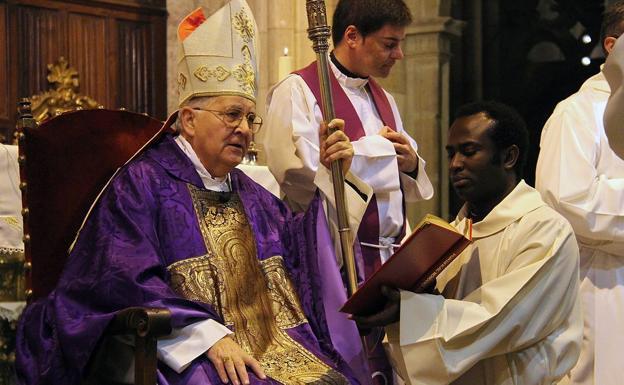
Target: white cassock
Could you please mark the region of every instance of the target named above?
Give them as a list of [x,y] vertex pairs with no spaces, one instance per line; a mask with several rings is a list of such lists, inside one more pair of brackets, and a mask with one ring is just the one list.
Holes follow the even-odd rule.
[[[538,192],[522,182],[481,221],[473,225],[473,243],[438,276],[436,288],[445,296],[401,291],[401,321],[386,328],[388,335],[388,350],[399,373],[408,384],[439,385],[452,383],[456,385],[531,385],[554,384],[572,368],[578,358],[582,334],[580,302],[577,295],[579,283],[579,254],[573,232],[568,222],[543,202]],[[463,233],[466,208],[464,207],[453,224]]]
[[572,372],[572,378],[575,384],[622,385],[622,355],[624,351],[624,162],[611,149],[603,127],[603,114],[611,91],[602,72],[588,79],[576,93],[559,103],[543,129],[536,173],[536,187],[542,195],[545,201],[570,221],[579,243],[581,260],[581,295],[585,319],[584,342],[579,362]]
[[[263,144],[266,150],[268,166],[280,184],[290,205],[297,211],[306,207],[317,186],[312,182],[327,178],[316,176],[319,169],[319,129],[322,118],[320,106],[304,80],[299,75],[290,75],[268,92],[268,109]],[[330,60],[330,67],[351,102],[363,125],[366,136],[352,142],[355,153],[350,172],[370,186],[376,195],[379,215],[381,256],[385,258],[392,254],[392,244],[398,243],[396,239],[404,223],[403,199],[409,202],[432,198],[433,188],[425,171],[425,161],[419,157],[418,175],[416,180],[398,170],[396,154],[392,143],[378,134],[383,125],[366,87],[367,79],[346,77]],[[398,131],[408,138],[413,148],[417,151],[417,144],[404,130],[395,101],[391,95],[386,92],[394,116]],[[352,233],[356,235],[363,212],[350,212]],[[318,186],[333,207],[333,193],[330,183],[324,183],[329,187]],[[327,213],[332,223],[331,207]],[[403,186],[403,193],[400,187],[401,182]]]

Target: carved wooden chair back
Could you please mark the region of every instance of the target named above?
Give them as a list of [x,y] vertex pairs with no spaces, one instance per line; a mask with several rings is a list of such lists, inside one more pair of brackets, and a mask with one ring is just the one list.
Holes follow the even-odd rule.
[[[56,285],[68,254],[69,249],[90,207],[113,174],[120,167],[158,132],[162,124],[149,116],[132,112],[99,109],[68,112],[38,124],[33,117],[28,99],[23,99],[19,105],[18,132],[19,156],[23,207],[27,298],[31,300],[46,296]],[[136,383],[155,383],[156,354],[154,334],[168,334],[170,330],[168,311],[138,308],[132,308],[115,319],[109,330],[118,333],[128,333],[127,327],[137,336],[137,352],[149,349],[149,368],[145,369],[145,356],[136,357],[136,369],[145,373],[137,373]],[[156,320],[150,317],[155,314]]]

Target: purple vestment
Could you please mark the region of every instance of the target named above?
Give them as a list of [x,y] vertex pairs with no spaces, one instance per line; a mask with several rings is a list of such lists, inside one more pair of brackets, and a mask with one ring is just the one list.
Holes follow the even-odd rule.
[[[56,289],[47,297],[32,304],[24,311],[18,327],[16,366],[19,382],[23,384],[79,384],[106,327],[117,311],[130,306],[164,307],[171,310],[173,327],[177,329],[208,318],[223,322],[218,313],[210,304],[187,300],[170,289],[168,268],[172,263],[207,254],[206,244],[201,234],[188,185],[204,190],[202,182],[190,161],[177,146],[170,134],[166,134],[152,144],[118,173],[102,194],[80,233]],[[301,306],[308,322],[287,330],[288,335],[354,384],[358,383],[351,369],[333,346],[324,310],[323,286],[328,284],[328,275],[319,273],[321,267],[336,266],[333,255],[324,256],[317,252],[317,224],[320,206],[317,197],[306,213],[294,215],[282,202],[235,168],[231,173],[233,192],[239,195],[256,242],[257,258],[261,261],[276,255],[283,257],[285,269],[295,286]],[[158,384],[220,384],[217,374],[209,360],[203,354],[179,375],[159,361]],[[353,325],[344,324],[343,336],[354,335]],[[252,383],[279,383],[271,379],[261,381],[250,373]]]

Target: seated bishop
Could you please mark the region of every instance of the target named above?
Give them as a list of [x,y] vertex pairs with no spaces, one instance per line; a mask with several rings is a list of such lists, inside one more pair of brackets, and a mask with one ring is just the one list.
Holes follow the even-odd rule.
[[[355,351],[361,344],[353,322],[330,319],[328,302],[337,300],[325,291],[331,287],[342,287],[339,271],[326,271],[336,266],[322,206],[317,197],[305,213],[294,214],[277,198],[234,167],[243,160],[253,133],[260,129],[263,120],[256,112],[256,24],[245,0],[232,0],[210,15],[200,7],[182,21],[179,28],[180,50],[178,77],[180,107],[155,138],[118,171],[101,194],[80,231],[56,289],[48,297],[31,304],[25,311],[18,326],[17,373],[20,384],[79,384],[87,375],[108,383],[124,382],[129,375],[107,361],[132,354],[132,341],[101,337],[117,311],[131,306],[164,307],[172,311],[173,335],[158,341],[158,384],[270,383],[275,384],[360,384],[356,376],[367,372]],[[320,127],[322,142],[321,161],[325,166],[340,158],[347,170],[354,152],[342,130],[327,136],[327,126]],[[340,127],[343,123],[337,120],[328,123]]]

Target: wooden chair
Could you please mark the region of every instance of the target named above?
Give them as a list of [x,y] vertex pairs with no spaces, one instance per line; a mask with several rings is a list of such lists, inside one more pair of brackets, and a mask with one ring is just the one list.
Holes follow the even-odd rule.
[[[117,111],[99,109],[68,112],[52,118],[39,125],[32,116],[29,100],[23,99],[18,106],[18,132],[19,156],[23,205],[27,299],[32,300],[45,296],[55,287],[68,254],[68,250],[91,205],[114,172],[157,133],[161,126],[160,122],[146,115],[121,110]],[[170,313],[167,309],[129,308],[118,313],[109,327],[108,334],[135,334],[135,384],[154,385],[156,381],[156,338],[171,333]]]

